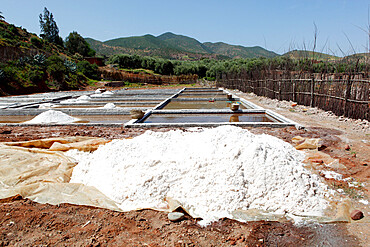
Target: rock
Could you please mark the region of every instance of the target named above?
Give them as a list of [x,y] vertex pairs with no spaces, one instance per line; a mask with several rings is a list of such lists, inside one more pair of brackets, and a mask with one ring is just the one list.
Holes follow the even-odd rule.
[[358,210],[353,210],[355,211],[352,211],[350,215],[351,217],[351,219],[355,220],[359,220],[363,218],[364,216],[362,211]]
[[292,107],[296,107],[297,105],[297,103],[292,103],[291,105]]
[[368,166],[368,164],[366,163],[361,164],[364,166]]
[[344,148],[344,149],[348,151],[349,149],[350,151],[350,147],[347,143]]
[[173,222],[180,221],[185,218],[184,217],[185,215],[183,213],[179,212],[171,212],[169,213],[168,214],[168,219]]
[[140,110],[138,110],[134,109],[130,111],[131,117],[133,119],[140,119],[144,116],[144,112]]

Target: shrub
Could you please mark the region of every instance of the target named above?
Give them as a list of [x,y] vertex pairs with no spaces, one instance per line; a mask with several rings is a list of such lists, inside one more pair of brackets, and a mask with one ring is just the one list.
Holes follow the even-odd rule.
[[72,73],[76,73],[77,70],[77,66],[75,62],[69,60],[65,60],[64,64],[68,71]]
[[77,71],[82,73],[89,78],[94,79],[98,79],[98,66],[95,64],[91,64],[87,61],[81,61],[77,63]]
[[44,43],[43,42],[42,40],[36,37],[32,37],[30,40],[30,41],[34,46],[38,48],[42,48]]
[[59,56],[53,55],[54,56],[50,56],[47,60],[47,72],[52,79],[56,82],[55,85],[57,89],[65,89],[66,87],[66,85],[64,83],[64,78],[67,71],[66,66],[65,68],[64,62]]

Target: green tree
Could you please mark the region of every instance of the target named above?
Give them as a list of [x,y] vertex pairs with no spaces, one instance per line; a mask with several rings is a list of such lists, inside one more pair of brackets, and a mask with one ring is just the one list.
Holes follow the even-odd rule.
[[63,46],[63,41],[61,37],[59,35],[59,29],[54,19],[53,14],[49,12],[47,8],[45,6],[44,11],[44,13],[39,15],[39,19],[41,32],[40,36],[49,42],[59,45]]
[[95,56],[95,51],[90,48],[90,46],[82,36],[75,31],[72,31],[66,39],[65,45],[68,50],[71,54],[75,54],[78,53],[81,55],[86,57],[87,56],[91,57]]
[[65,67],[64,62],[59,56],[55,55],[51,56],[47,59],[47,72],[51,78],[54,82],[56,87],[59,89],[66,89],[67,87],[66,83],[65,82],[65,76],[67,72],[67,68]]
[[98,66],[95,64],[91,64],[87,61],[84,60],[77,63],[77,72],[81,72],[82,73],[89,78],[94,79],[98,79]]

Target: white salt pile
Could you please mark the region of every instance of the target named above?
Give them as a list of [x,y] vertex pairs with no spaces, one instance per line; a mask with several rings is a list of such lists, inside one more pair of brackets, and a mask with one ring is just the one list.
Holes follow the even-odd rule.
[[54,123],[62,123],[60,124],[67,123],[72,123],[80,120],[60,111],[50,110],[48,110],[38,115],[32,119],[28,121],[24,122],[27,123],[35,124]]
[[109,103],[105,104],[102,108],[111,109],[116,108],[116,105],[113,103]]
[[92,99],[87,95],[83,95],[77,98],[78,101],[84,101]]
[[302,166],[303,155],[289,144],[277,138],[267,135],[255,135],[246,130],[231,126],[223,126],[218,128],[196,131],[182,131],[156,132],[148,131],[141,135],[132,139],[120,140],[115,140],[101,147],[93,153],[84,157],[74,169],[71,182],[81,183],[95,187],[117,202],[122,210],[132,210],[140,208],[163,208],[166,198],[176,199],[192,216],[203,218],[203,225],[223,217],[234,218],[232,212],[236,210],[258,209],[277,214],[314,215],[322,215],[323,211],[329,204],[328,200],[330,196],[327,186],[318,177]]
[[114,93],[110,91],[106,91],[101,94],[103,95],[113,95]]

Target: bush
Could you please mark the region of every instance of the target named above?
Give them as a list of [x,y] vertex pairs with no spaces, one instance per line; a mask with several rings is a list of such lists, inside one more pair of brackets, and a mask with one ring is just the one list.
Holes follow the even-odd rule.
[[32,37],[30,40],[30,41],[34,46],[38,48],[42,48],[44,43],[43,42],[42,40],[36,37]]
[[29,70],[27,76],[29,80],[30,81],[34,84],[37,84],[43,81],[44,76],[44,72],[42,70],[32,69],[33,70]]
[[64,64],[64,62],[59,56],[53,55],[54,56],[50,56],[47,60],[47,72],[52,79],[52,80],[56,82],[55,85],[57,89],[66,89],[66,85],[64,83],[65,73],[66,75],[67,70]]
[[98,66],[95,64],[91,64],[87,61],[81,61],[77,63],[77,71],[82,73],[86,76],[91,79],[98,79]]

